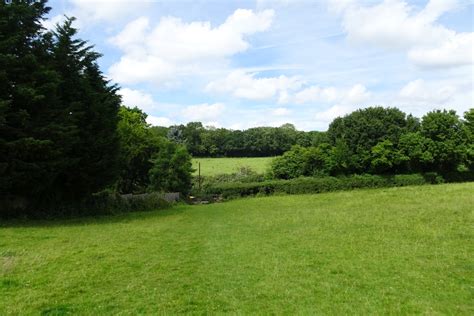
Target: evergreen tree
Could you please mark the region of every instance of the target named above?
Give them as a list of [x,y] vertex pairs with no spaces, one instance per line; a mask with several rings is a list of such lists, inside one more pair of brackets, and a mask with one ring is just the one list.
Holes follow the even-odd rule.
[[99,56],[84,41],[73,39],[77,31],[71,26],[73,19],[69,19],[53,34],[44,30],[41,25],[43,17],[50,10],[43,1],[31,4],[23,1],[15,1],[9,5],[0,3],[0,192],[0,210],[18,212],[47,210],[50,206],[66,200],[77,201],[93,192],[97,192],[114,181],[117,170],[118,144],[116,130],[117,116],[120,100],[116,93],[116,87],[109,85],[102,75],[96,61]]
[[48,113],[48,107],[58,102],[57,94],[58,76],[50,67],[51,63],[51,56],[47,53],[51,46],[51,36],[44,34],[41,24],[42,18],[51,9],[45,6],[45,0],[31,5],[21,1],[15,1],[8,6],[2,1],[0,5],[0,182],[1,202],[0,209],[7,210],[10,206],[19,208],[35,202],[41,197],[47,196],[53,179],[57,161],[53,158],[60,154],[49,134],[57,120]]
[[192,183],[192,174],[193,170],[192,165],[191,156],[183,145],[180,145],[167,141],[162,144],[159,151],[153,155],[152,160],[153,165],[149,172],[150,182],[150,189],[158,191],[187,193],[190,191]]
[[62,188],[62,198],[76,200],[102,189],[113,182],[118,174],[118,138],[116,130],[118,119],[118,112],[121,100],[116,93],[118,88],[114,85],[108,85],[97,65],[97,60],[101,55],[93,51],[86,41],[74,38],[78,31],[71,25],[75,18],[67,18],[63,25],[57,27],[54,33],[55,45],[53,52],[54,65],[60,76],[60,93],[62,113],[68,116],[65,123],[68,127],[62,139],[62,146],[65,151],[65,164],[56,184],[58,189]]

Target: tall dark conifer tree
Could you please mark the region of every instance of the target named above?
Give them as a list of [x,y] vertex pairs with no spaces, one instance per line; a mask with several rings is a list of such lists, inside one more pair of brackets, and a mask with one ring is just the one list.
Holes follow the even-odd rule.
[[97,64],[98,54],[85,42],[74,38],[76,30],[71,26],[73,19],[68,19],[54,34],[43,29],[41,23],[43,18],[50,10],[43,1],[29,5],[26,1],[14,1],[10,5],[0,2],[0,215],[7,210],[18,212],[46,210],[59,202],[79,200],[91,193],[96,192],[114,181],[117,171],[118,144],[116,135],[117,115],[120,103],[115,86],[109,85],[102,75]]
[[99,190],[114,180],[118,172],[118,143],[117,132],[118,112],[121,100],[116,93],[117,87],[109,84],[104,78],[97,64],[97,60],[101,55],[93,51],[86,41],[75,39],[77,31],[72,25],[74,18],[69,18],[54,31],[55,46],[53,51],[54,65],[60,77],[60,84],[59,88],[63,112],[68,115],[66,122],[74,127],[66,137],[67,143],[63,144],[66,151],[67,167],[60,176],[57,184],[64,187],[65,198],[78,199],[88,194]]
[[20,1],[15,1],[11,4],[5,4],[3,0],[0,4],[0,193],[2,202],[21,207],[40,197],[48,195],[48,190],[53,179],[51,175],[55,168],[53,160],[58,154],[48,129],[53,123],[48,114],[48,108],[53,104],[58,101],[56,93],[58,78],[51,68],[51,56],[47,53],[51,43],[51,37],[42,33],[41,19],[50,9],[45,6],[45,1],[31,5]]

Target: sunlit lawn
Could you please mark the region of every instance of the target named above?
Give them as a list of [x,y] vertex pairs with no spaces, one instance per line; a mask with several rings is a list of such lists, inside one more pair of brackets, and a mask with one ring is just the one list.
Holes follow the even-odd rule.
[[0,314],[61,314],[72,313],[93,315],[112,314],[171,314],[189,312],[200,314],[224,312],[251,314],[385,314],[474,315],[474,220],[474,183],[343,192],[314,195],[284,196],[244,199],[217,204],[194,206],[181,205],[169,210],[112,217],[55,222],[6,222],[0,228]]

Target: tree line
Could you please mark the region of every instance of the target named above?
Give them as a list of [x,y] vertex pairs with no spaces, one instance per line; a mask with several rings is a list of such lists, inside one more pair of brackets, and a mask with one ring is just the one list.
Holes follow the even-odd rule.
[[224,128],[206,127],[200,122],[192,122],[185,124],[170,126],[169,128],[161,127],[152,127],[159,134],[178,144],[183,144],[192,155],[196,157],[263,157],[278,156],[291,149],[292,145],[299,145],[304,147],[308,147],[320,143],[325,136],[325,132],[312,131],[308,132],[296,130],[295,126],[288,123],[278,127],[257,127],[244,130],[233,130]]
[[429,112],[420,120],[395,108],[373,107],[359,110],[345,116],[337,118],[331,123],[327,132],[325,141],[316,146],[304,147],[297,145],[273,161],[272,168],[273,178],[288,179],[303,176],[317,176],[363,174],[392,174],[428,172],[436,172],[441,174],[474,171],[474,108],[467,111],[462,119],[452,110],[437,110]]

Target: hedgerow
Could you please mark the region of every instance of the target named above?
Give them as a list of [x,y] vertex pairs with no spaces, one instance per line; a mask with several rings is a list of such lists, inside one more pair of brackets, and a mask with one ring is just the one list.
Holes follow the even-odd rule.
[[376,175],[359,175],[339,177],[304,177],[288,180],[272,180],[260,182],[244,183],[229,183],[217,184],[204,189],[203,194],[212,195],[220,195],[225,198],[243,197],[257,195],[269,195],[277,193],[294,194],[298,194],[317,193],[365,188],[372,188],[395,187],[415,185],[435,184],[449,182],[470,181],[474,180],[474,173],[466,173],[461,175],[457,175],[457,179],[453,174],[446,178],[436,173],[428,173],[426,174],[413,174],[386,176]]
[[172,205],[164,199],[162,194],[156,193],[123,196],[113,192],[105,191],[93,195],[79,202],[59,203],[53,206],[49,204],[46,206],[37,205],[34,209],[25,208],[25,204],[17,200],[2,200],[0,204],[0,218],[10,218],[17,217],[21,213],[23,217],[32,218],[58,218],[82,216],[108,215],[125,213],[143,211],[150,211],[168,208]]

